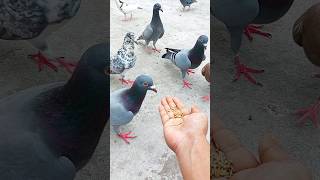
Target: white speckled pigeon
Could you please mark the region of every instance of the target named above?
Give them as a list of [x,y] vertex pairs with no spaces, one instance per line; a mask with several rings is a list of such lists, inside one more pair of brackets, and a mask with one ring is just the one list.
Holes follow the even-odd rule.
[[139,36],[137,40],[145,40],[146,44],[144,45],[148,46],[151,40],[152,42],[153,40],[153,46],[152,50],[159,52],[161,51],[156,48],[156,43],[164,34],[164,30],[162,22],[160,18],[159,11],[163,11],[160,4],[158,3],[156,3],[153,8],[153,14],[151,22],[147,26],[143,32],[142,35]]
[[191,49],[185,49],[179,50],[181,49],[176,49],[166,48],[166,53],[161,57],[163,58],[171,60],[173,64],[174,64],[181,70],[183,81],[183,87],[186,87],[191,88],[192,84],[188,82],[185,78],[187,73],[195,73],[190,69],[194,69],[200,66],[203,60],[204,61],[206,57],[204,53],[207,46],[208,41],[208,37],[204,35],[201,35],[198,39],[193,48]]
[[129,143],[128,139],[137,137],[135,136],[130,136],[131,132],[125,133],[120,133],[120,125],[124,125],[129,123],[139,111],[146,95],[147,91],[150,90],[157,92],[154,85],[153,86],[153,81],[151,77],[146,75],[141,75],[136,78],[131,88],[123,88],[115,91],[111,93],[110,98],[110,121],[114,131],[118,134],[118,136],[122,139],[127,143]]
[[18,179],[33,180],[37,179],[42,180],[72,180],[77,170],[81,169],[90,159],[97,145],[109,115],[109,92],[109,76],[106,75],[108,67],[107,62],[109,59],[109,47],[106,43],[102,43],[89,48],[82,56],[72,76],[68,82],[53,83],[36,87],[33,87],[0,100],[0,180]]
[[[139,9],[143,9],[144,8],[140,7],[136,4],[129,4],[123,0],[115,0],[116,5],[119,10],[124,14],[124,21],[131,20],[132,20],[132,15],[134,11]],[[130,14],[130,19],[127,19],[127,14]]]
[[45,64],[50,68],[56,71],[58,70],[57,66],[53,62],[57,63],[65,68],[70,74],[75,66],[75,64],[70,62],[65,61],[62,57],[54,59],[46,41],[47,36],[64,24],[70,19],[75,16],[79,9],[81,0],[2,0],[0,3],[0,39],[9,40],[27,40],[40,51],[33,55],[29,56],[36,61],[40,72]]
[[192,6],[190,5],[194,3],[198,1],[196,0],[180,0],[180,1],[183,6],[183,10],[185,10],[185,7],[188,6],[190,8]]
[[133,81],[124,79],[125,75],[125,74],[130,68],[134,67],[135,63],[137,58],[134,52],[134,43],[136,43],[134,39],[135,39],[135,37],[134,33],[130,32],[129,32],[125,35],[124,40],[122,47],[118,50],[116,55],[112,56],[110,62],[110,73],[113,74],[121,74],[121,79],[118,79],[123,83],[127,84],[131,84],[134,82]]
[[262,32],[258,30],[259,26],[250,25],[251,23],[256,24],[265,24],[273,22],[281,18],[290,8],[294,0],[276,0],[278,1],[270,0],[216,0],[212,3],[211,12],[215,17],[224,23],[229,31],[231,38],[231,48],[235,55],[236,74],[235,81],[239,79],[242,74],[246,77],[245,78],[254,84],[259,85],[263,85],[258,82],[252,77],[251,73],[261,73],[265,70],[258,70],[248,67],[244,64],[240,63],[239,50],[241,46],[242,38],[242,33],[245,32],[250,39],[251,33],[255,33],[260,34],[264,36],[271,37],[271,35],[267,33]]

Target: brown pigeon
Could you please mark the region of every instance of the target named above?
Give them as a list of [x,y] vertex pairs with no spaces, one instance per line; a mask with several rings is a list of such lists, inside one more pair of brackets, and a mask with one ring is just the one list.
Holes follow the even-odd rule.
[[[304,50],[306,55],[311,62],[315,65],[320,67],[320,33],[319,35],[320,29],[320,3],[317,3],[309,9],[298,19],[294,25],[293,30],[293,37],[296,43],[301,46]],[[318,98],[317,102],[311,106],[297,111],[297,114],[302,116],[301,117],[298,122],[302,125],[310,118],[315,126],[318,127],[319,124],[318,115],[320,111],[320,98]],[[315,76],[320,77],[320,74]]]

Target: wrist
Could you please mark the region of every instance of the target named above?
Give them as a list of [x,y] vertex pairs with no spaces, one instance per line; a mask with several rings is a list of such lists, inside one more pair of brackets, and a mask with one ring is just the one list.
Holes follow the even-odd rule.
[[180,168],[183,176],[185,180],[205,179],[209,179],[210,177],[210,146],[207,140],[206,141],[206,136],[202,134],[203,135],[199,135],[191,137],[191,139],[185,141],[180,143],[175,152],[179,161]]

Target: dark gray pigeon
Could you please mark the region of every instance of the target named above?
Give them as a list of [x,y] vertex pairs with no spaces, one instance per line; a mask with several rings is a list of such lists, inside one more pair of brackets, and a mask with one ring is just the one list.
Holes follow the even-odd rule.
[[258,82],[252,77],[251,73],[261,73],[265,70],[258,70],[248,67],[240,62],[239,52],[241,45],[243,31],[247,35],[250,40],[252,40],[252,33],[259,34],[271,38],[271,34],[263,32],[258,29],[262,26],[250,24],[266,24],[271,23],[281,18],[290,8],[294,0],[280,0],[276,1],[272,0],[241,0],[243,1],[235,0],[216,0],[212,3],[211,12],[215,17],[224,23],[229,31],[231,38],[231,48],[234,53],[235,57],[236,73],[235,81],[239,79],[242,74],[246,77],[245,78],[254,84],[259,85],[263,85]]
[[187,5],[190,9],[191,4],[195,3],[196,2],[198,1],[196,0],[180,0],[180,1],[183,6],[183,10],[185,10],[185,8]]
[[208,37],[204,35],[201,35],[198,39],[193,48],[191,49],[181,49],[183,50],[178,49],[166,48],[166,53],[161,57],[163,58],[171,60],[173,64],[174,64],[181,70],[183,81],[183,87],[186,87],[191,88],[192,84],[188,82],[185,78],[187,73],[195,73],[190,69],[194,69],[200,66],[200,65],[206,58],[205,54],[204,53],[207,46],[208,41]]
[[130,136],[131,132],[125,133],[120,133],[120,126],[127,124],[133,120],[134,116],[138,113],[148,90],[153,90],[151,91],[157,92],[157,91],[154,85],[151,77],[146,75],[141,75],[136,78],[131,88],[123,88],[115,91],[111,93],[110,98],[110,113],[111,111],[110,121],[114,131],[118,134],[117,135],[127,143],[129,143],[128,139],[137,137],[135,136]]
[[109,101],[108,97],[109,83],[109,76],[106,75],[108,67],[107,62],[109,59],[109,45],[102,43],[89,48],[82,56],[72,76],[68,82],[54,83],[28,89],[0,100],[0,179],[7,180],[11,179],[48,180],[70,180],[74,178],[76,171],[82,168],[90,159],[96,147],[109,115]]
[[143,32],[142,35],[139,36],[137,40],[145,40],[146,44],[144,45],[148,46],[151,40],[152,42],[153,40],[153,46],[152,50],[159,52],[161,51],[156,48],[156,43],[164,34],[164,30],[162,22],[160,18],[159,11],[163,11],[160,4],[158,3],[156,3],[153,8],[153,14],[151,22],[147,26]]
[[9,40],[27,40],[40,51],[33,55],[29,56],[36,61],[40,72],[45,64],[50,68],[56,71],[58,70],[57,66],[49,60],[54,60],[60,65],[65,67],[68,72],[72,72],[73,67],[75,67],[74,63],[67,62],[62,58],[53,59],[52,53],[48,47],[46,39],[52,32],[62,26],[78,12],[81,0],[10,0],[0,1],[0,39]]

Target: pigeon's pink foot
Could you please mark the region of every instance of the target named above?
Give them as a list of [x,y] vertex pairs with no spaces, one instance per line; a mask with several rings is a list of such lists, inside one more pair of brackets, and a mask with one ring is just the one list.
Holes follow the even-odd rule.
[[161,53],[161,49],[153,48],[151,49],[155,52]]
[[126,80],[123,78],[118,79],[120,80],[122,84],[128,85],[132,85],[134,81],[128,79]]
[[133,132],[129,132],[127,133],[119,133],[118,136],[128,144],[129,144],[131,143],[127,140],[130,139],[138,137],[136,136],[131,136],[129,135]]
[[192,89],[191,86],[193,85],[186,80],[183,80],[183,87],[186,88]]
[[57,58],[57,60],[61,67],[64,67],[69,73],[73,73],[74,70],[77,65],[77,63],[65,61],[64,57],[59,57],[61,58]]
[[201,97],[201,99],[205,102],[209,102],[210,100],[210,95],[205,96]]
[[188,75],[194,74],[196,72],[191,69],[188,69],[187,72]]
[[242,73],[246,79],[250,82],[256,85],[262,86],[262,84],[258,82],[253,78],[251,74],[255,74],[262,73],[265,71],[263,70],[259,70],[247,67],[246,65],[240,63],[239,57],[238,55],[235,59],[236,70],[237,70],[235,79],[233,80],[235,81],[239,80],[240,76],[241,78]]
[[51,69],[57,72],[58,70],[58,68],[47,58],[40,52],[36,53],[38,54],[29,55],[29,57],[37,62],[38,66],[39,73],[41,71],[42,71],[44,65],[48,66]]
[[255,34],[262,35],[260,36],[266,37],[270,39],[272,38],[272,34],[258,30],[260,29],[264,26],[261,25],[249,25],[245,28],[244,32],[248,39],[251,41],[253,40],[253,36],[251,35]]
[[299,120],[298,121],[300,122],[298,122],[300,126],[304,125],[308,119],[309,117],[316,128],[320,127],[319,126],[319,121],[318,117],[320,110],[320,97],[317,102],[311,106],[310,107],[301,109],[296,111],[295,114],[301,116]]

